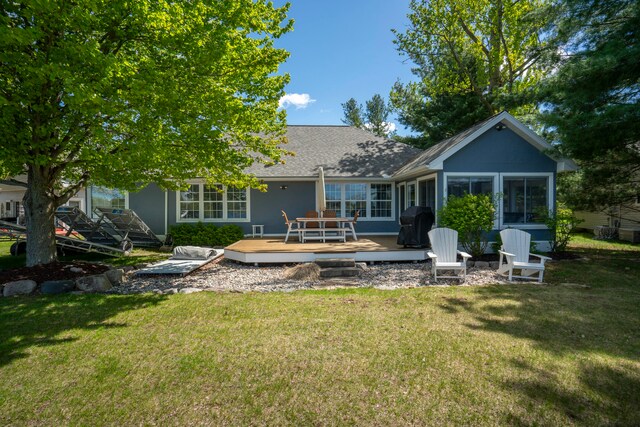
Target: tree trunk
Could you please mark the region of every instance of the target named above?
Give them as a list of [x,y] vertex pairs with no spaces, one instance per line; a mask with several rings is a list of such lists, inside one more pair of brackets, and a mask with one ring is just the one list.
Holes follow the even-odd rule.
[[52,186],[51,180],[45,168],[30,166],[28,172],[28,187],[23,200],[27,231],[26,266],[32,266],[50,263],[56,261],[55,226],[54,222],[55,204],[55,198],[50,190]]

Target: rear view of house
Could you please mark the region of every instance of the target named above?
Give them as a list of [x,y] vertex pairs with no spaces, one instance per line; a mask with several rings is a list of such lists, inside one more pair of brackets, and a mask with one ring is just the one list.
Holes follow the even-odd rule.
[[502,112],[464,131],[425,150],[375,136],[367,131],[346,126],[289,126],[287,132],[288,143],[286,149],[296,154],[284,163],[270,166],[254,165],[249,171],[269,185],[266,192],[242,188],[227,188],[221,185],[209,186],[195,176],[184,191],[164,191],[153,183],[134,193],[95,187],[88,187],[81,207],[91,213],[95,207],[128,208],[135,210],[157,235],[165,236],[173,224],[203,222],[219,224],[237,224],[247,234],[251,234],[253,225],[262,225],[265,236],[284,236],[287,230],[281,213],[282,209],[292,218],[304,216],[307,211],[319,209],[319,172],[323,168],[326,208],[336,211],[338,216],[353,217],[356,211],[360,212],[357,229],[359,235],[396,235],[399,230],[399,216],[404,209],[416,205],[427,206],[437,213],[450,195],[475,194],[491,194],[499,200],[494,229],[517,228],[528,230],[543,250],[548,240],[548,231],[536,213],[541,207],[554,211],[557,173],[576,168],[570,160],[553,158],[549,153],[550,145],[507,112]]

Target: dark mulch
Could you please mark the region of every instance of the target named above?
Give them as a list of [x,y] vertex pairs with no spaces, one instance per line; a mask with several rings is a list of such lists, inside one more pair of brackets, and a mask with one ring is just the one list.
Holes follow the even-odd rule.
[[[85,276],[90,275],[103,273],[109,269],[108,265],[83,262],[56,262],[50,264],[31,267],[22,267],[8,270],[0,271],[0,284],[18,280],[33,280],[39,284],[45,281],[52,280],[61,280],[74,279]],[[72,266],[82,269],[81,273],[71,271]]]

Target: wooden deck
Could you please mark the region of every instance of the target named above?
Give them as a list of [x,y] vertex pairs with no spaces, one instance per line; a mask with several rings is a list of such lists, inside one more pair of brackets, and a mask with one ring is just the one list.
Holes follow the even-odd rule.
[[345,242],[314,242],[300,243],[296,240],[285,243],[283,237],[246,238],[225,248],[225,258],[240,262],[257,264],[264,263],[292,263],[311,262],[319,258],[353,258],[359,262],[394,261],[420,261],[426,258],[426,249],[404,248],[396,244],[396,236],[360,236],[358,241],[349,240]]

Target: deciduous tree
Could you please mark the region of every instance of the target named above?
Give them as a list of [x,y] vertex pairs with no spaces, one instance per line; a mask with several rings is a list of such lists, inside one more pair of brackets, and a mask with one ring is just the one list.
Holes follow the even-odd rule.
[[289,76],[277,74],[278,67],[289,55],[272,42],[293,27],[286,16],[288,5],[278,8],[264,0],[215,1],[211,0],[137,1],[109,0],[44,1],[28,0],[19,2],[0,2],[0,176],[27,172],[29,186],[24,199],[28,232],[27,265],[44,264],[55,260],[54,209],[89,183],[134,191],[149,181],[173,188],[196,176],[234,186],[261,185],[243,171],[253,162],[278,162],[283,152],[277,145],[283,139],[286,113],[276,110]]
[[419,81],[406,84],[396,83],[391,93],[391,104],[398,111],[399,121],[422,135],[424,141],[436,142],[506,108],[521,118],[537,110],[535,106],[524,94],[539,81],[546,69],[547,62],[541,60],[546,52],[546,46],[541,37],[542,28],[546,25],[546,16],[537,13],[548,0],[411,0],[410,27],[405,31],[394,30],[395,42],[399,51],[415,64],[413,71]]

